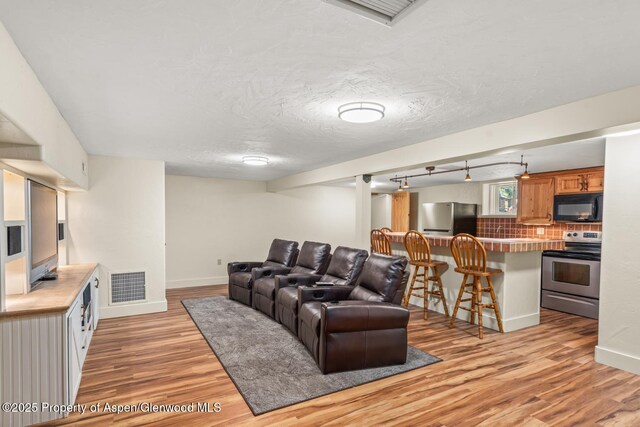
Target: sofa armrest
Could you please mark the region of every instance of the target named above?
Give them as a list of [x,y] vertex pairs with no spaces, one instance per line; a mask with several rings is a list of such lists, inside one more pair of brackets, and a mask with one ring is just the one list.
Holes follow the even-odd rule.
[[270,277],[274,277],[278,275],[284,275],[288,274],[291,270],[291,268],[285,267],[262,267],[258,268],[254,268],[252,271],[252,278],[253,282],[261,278]]
[[322,276],[318,274],[292,274],[288,275],[280,275],[275,277],[275,290],[276,296],[280,288],[291,287],[295,287],[312,285],[319,281]]
[[227,270],[229,275],[233,273],[240,272],[250,272],[254,268],[261,267],[263,263],[261,262],[229,262],[227,268]]
[[406,328],[409,320],[409,310],[401,306],[389,303],[348,300],[335,303],[322,303],[321,334],[332,333],[366,331]]
[[328,286],[302,286],[298,287],[298,307],[307,302],[316,301],[322,302],[346,300],[354,288],[351,286],[340,285]]

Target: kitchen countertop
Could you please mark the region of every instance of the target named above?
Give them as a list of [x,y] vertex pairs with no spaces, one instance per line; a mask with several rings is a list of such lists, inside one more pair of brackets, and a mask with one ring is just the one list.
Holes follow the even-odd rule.
[[[484,244],[486,251],[506,253],[523,252],[540,252],[546,250],[560,250],[564,249],[564,240],[553,240],[522,238],[481,238],[477,239]],[[430,246],[435,247],[449,247],[451,241],[454,236],[439,236],[425,235],[429,242]],[[390,232],[388,234],[392,242],[399,243],[403,243],[405,232]]]
[[59,266],[58,271],[58,278],[55,280],[43,282],[32,291],[26,294],[14,295],[6,295],[6,311],[0,311],[0,318],[33,315],[47,313],[66,312],[87,282],[93,272],[96,268],[98,264],[78,264],[74,265]]

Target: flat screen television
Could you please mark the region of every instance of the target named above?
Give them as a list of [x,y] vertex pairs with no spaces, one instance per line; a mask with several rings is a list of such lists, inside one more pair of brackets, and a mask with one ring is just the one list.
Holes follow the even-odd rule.
[[31,180],[28,180],[27,190],[28,210],[27,229],[29,245],[30,279],[30,287],[32,288],[41,280],[51,275],[57,270],[58,262],[58,242],[57,235],[58,231],[57,208],[57,190]]

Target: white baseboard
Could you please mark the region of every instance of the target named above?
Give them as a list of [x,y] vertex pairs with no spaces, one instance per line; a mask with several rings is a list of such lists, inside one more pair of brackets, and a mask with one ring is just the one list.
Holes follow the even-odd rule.
[[[540,324],[540,312],[507,319],[503,319],[503,328],[505,332],[510,332],[528,327],[535,326]],[[496,323],[496,331],[497,329],[497,321]]]
[[100,318],[111,318],[146,314],[167,311],[167,303],[166,298],[160,301],[126,304],[110,306],[104,306],[100,307]]
[[[507,319],[503,318],[502,320],[504,332],[510,332],[532,326],[539,325],[540,321],[540,312]],[[499,331],[497,321],[494,316],[483,313],[483,326],[493,330]],[[429,310],[438,312],[444,315],[444,310],[440,300],[430,300],[428,308]],[[456,317],[460,320],[468,321],[470,315],[468,311],[464,310],[459,310]],[[421,307],[423,303],[421,298],[416,298],[412,297],[410,303]],[[454,307],[449,307],[450,315],[452,312]],[[486,310],[492,313],[493,311]]]
[[595,346],[595,361],[602,364],[633,373],[640,376],[640,357],[627,354],[616,351],[599,346]]
[[166,282],[166,289],[170,289],[192,287],[212,285],[227,284],[228,280],[228,276],[217,276],[202,278],[190,279],[174,280],[170,280]]

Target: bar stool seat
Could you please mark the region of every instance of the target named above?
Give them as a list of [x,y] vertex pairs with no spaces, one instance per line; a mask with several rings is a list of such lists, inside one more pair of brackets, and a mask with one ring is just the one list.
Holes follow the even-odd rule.
[[475,269],[459,268],[455,267],[454,271],[463,274],[477,276],[485,277],[494,275],[503,274],[503,270],[492,268],[487,267],[485,271]]
[[[447,262],[432,260],[431,257],[430,246],[427,239],[422,234],[413,230],[406,233],[404,239],[405,248],[410,258],[410,265],[414,265],[414,270],[408,293],[403,300],[403,305],[407,306],[414,291],[422,291],[422,294],[417,294],[414,296],[423,298],[423,317],[426,321],[428,317],[428,297],[433,296],[439,298],[442,302],[445,316],[448,317],[449,313],[440,275],[439,267],[447,266]],[[432,290],[429,289],[429,282],[433,283]],[[416,282],[424,284],[422,286],[416,286]]]
[[[477,315],[479,339],[483,339],[483,308],[494,310],[500,333],[504,333],[499,306],[493,287],[492,277],[504,273],[499,269],[486,267],[486,250],[481,242],[473,236],[464,233],[456,235],[451,241],[450,247],[457,266],[454,271],[464,275],[449,326],[452,328],[459,308],[471,312],[470,324],[474,324]],[[490,295],[491,303],[483,303],[483,292]],[[461,302],[470,302],[469,307],[461,306]],[[483,277],[486,282],[487,286],[482,286]],[[464,294],[469,294],[470,298],[464,298]],[[471,282],[467,281],[471,277]]]

